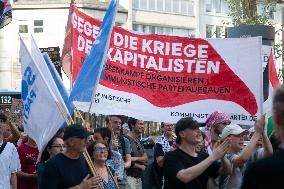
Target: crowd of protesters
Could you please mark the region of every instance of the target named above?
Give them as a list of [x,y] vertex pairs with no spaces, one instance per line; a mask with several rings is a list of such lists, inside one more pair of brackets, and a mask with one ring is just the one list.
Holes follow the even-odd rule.
[[[231,123],[229,115],[225,112],[217,111],[212,113],[207,119],[205,123],[200,123],[189,117],[181,118],[176,124],[161,122],[161,128],[162,134],[156,141],[154,148],[154,162],[149,164],[149,158],[140,139],[144,128],[144,121],[129,117],[126,122],[120,115],[110,115],[106,117],[106,126],[94,129],[89,121],[85,121],[82,125],[74,124],[59,130],[55,136],[48,142],[40,157],[36,144],[30,136],[23,136],[14,124],[9,121],[4,113],[0,113],[0,189],[86,189],[93,188],[116,189],[142,189],[146,167],[150,167],[149,189],[172,189],[176,188],[185,189],[276,189],[281,188],[284,169],[284,86],[276,90],[273,102],[273,114],[275,125],[275,132],[270,140],[265,130],[265,115],[261,116],[249,130],[244,129],[239,125]],[[90,161],[94,166],[89,166]]]

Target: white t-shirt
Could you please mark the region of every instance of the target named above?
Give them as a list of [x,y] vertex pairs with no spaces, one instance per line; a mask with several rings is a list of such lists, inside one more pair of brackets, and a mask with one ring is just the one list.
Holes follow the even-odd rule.
[[14,145],[14,144],[8,142],[0,155],[0,189],[11,189],[10,178],[12,173],[15,173],[19,171],[21,167],[19,157],[15,146]]

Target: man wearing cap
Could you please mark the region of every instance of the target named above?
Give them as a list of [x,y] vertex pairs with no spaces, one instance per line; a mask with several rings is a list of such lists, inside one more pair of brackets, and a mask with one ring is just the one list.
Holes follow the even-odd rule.
[[87,189],[98,188],[98,183],[102,180],[98,177],[93,177],[87,165],[87,163],[82,154],[85,150],[87,143],[87,138],[91,133],[87,131],[84,127],[76,124],[66,127],[63,139],[66,146],[66,150],[62,153],[56,155],[47,161],[44,171],[43,178],[43,189]]
[[273,107],[273,120],[275,124],[275,133],[277,137],[281,142],[281,148],[271,156],[267,158],[257,161],[248,166],[245,172],[243,181],[241,189],[278,189],[283,188],[284,160],[284,148],[283,150],[284,144],[284,87],[282,86],[276,90],[272,103]]
[[[206,125],[199,123],[191,118],[189,117],[179,119],[176,125],[175,130],[177,136],[176,141],[178,148],[175,150],[166,154],[164,160],[164,173],[165,181],[164,188],[167,189],[179,188],[188,189],[194,188],[195,189],[204,189],[207,187],[208,177],[217,177],[218,173],[229,174],[231,173],[231,169],[229,161],[224,157],[229,145],[229,140],[226,140],[221,144],[217,146],[217,144],[213,150],[212,155],[209,156],[207,153],[200,152],[196,152],[196,146],[199,141],[199,127]],[[221,163],[217,162],[221,158]]]
[[232,167],[232,174],[227,176],[221,176],[219,185],[221,189],[239,189],[241,185],[243,176],[244,169],[247,162],[257,147],[257,142],[260,138],[264,132],[265,118],[263,115],[262,118],[256,122],[254,127],[256,131],[253,135],[249,143],[244,148],[244,135],[248,134],[248,131],[243,129],[237,124],[231,124],[225,127],[222,132],[221,137],[222,140],[229,139],[231,140],[231,144],[226,155],[230,162]]

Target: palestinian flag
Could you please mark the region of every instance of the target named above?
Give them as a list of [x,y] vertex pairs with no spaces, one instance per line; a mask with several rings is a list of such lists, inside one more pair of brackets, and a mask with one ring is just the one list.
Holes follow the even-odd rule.
[[274,128],[274,125],[272,117],[272,105],[273,91],[280,86],[280,82],[278,77],[277,74],[274,57],[273,49],[272,49],[269,56],[269,78],[269,94],[268,98],[264,103],[264,113],[266,113],[266,118],[268,119],[267,124],[267,131],[269,137],[273,132]]
[[8,24],[12,21],[12,11],[11,7],[10,0],[0,0],[0,29],[7,25]]

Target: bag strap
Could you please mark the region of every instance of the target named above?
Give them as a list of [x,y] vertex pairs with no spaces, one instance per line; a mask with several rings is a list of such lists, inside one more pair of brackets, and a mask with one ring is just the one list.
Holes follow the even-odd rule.
[[119,140],[119,141],[121,145],[121,147],[123,154],[122,154],[124,162],[126,160],[125,155],[126,157],[126,148],[125,150],[126,147],[125,140],[122,135],[121,137],[120,135]]
[[3,143],[0,148],[0,154],[1,154],[5,147],[7,143],[8,142],[3,142]]

